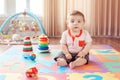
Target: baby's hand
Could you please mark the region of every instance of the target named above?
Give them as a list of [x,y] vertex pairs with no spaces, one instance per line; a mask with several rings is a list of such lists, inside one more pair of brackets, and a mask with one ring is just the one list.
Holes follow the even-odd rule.
[[81,51],[81,52],[78,53],[80,54],[76,55],[82,58],[86,57],[85,56],[85,53]]
[[66,58],[68,59],[72,59],[72,58],[71,54],[65,54]]

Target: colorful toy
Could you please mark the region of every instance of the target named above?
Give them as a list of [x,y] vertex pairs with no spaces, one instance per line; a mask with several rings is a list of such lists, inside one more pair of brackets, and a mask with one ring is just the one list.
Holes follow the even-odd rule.
[[45,34],[41,34],[43,35],[40,35],[39,39],[38,48],[39,52],[49,52],[49,49],[48,44],[49,40],[47,36]]
[[18,34],[13,34],[12,39],[14,41],[20,41],[21,40],[21,36]]
[[3,41],[3,35],[0,31],[0,41]]
[[34,54],[31,54],[29,58],[34,61],[36,58],[36,54],[32,53]]
[[31,37],[27,36],[24,38],[24,44],[23,51],[23,55],[26,59],[27,58],[33,53],[33,50],[30,38]]
[[34,39],[38,40],[39,38],[39,36],[35,35],[31,38]]
[[26,72],[26,76],[28,77],[37,78],[38,71],[36,67],[31,67],[33,68],[29,68]]
[[23,21],[19,21],[18,23],[19,27],[19,31],[22,32],[24,31],[24,25],[25,25]]
[[3,35],[5,34],[2,35],[3,39],[10,39],[12,37],[9,35],[5,35],[7,34]]
[[35,32],[39,31],[39,29],[37,24],[34,20],[32,23],[32,31],[36,31]]
[[[27,11],[22,12],[18,13],[16,13],[10,16],[6,19],[5,20],[0,26],[0,32],[1,33],[4,34],[1,36],[1,34],[0,35],[0,41],[5,43],[5,41],[10,41],[11,44],[15,44],[13,43],[12,42],[12,38],[13,36],[11,35],[16,34],[20,34],[21,36],[22,41],[23,39],[23,37],[27,35],[25,34],[29,35],[28,34],[31,36],[32,38],[32,36],[38,34],[36,35],[42,34],[46,34],[46,33],[42,24],[38,17],[33,13],[27,10]],[[31,17],[31,20],[29,20],[25,19],[26,15],[27,17]],[[24,16],[24,18],[19,17],[21,16]],[[29,34],[25,33],[28,32],[28,33]],[[32,30],[33,28],[33,32]]]
[[[15,18],[20,15],[22,15],[26,16],[27,15],[33,18],[37,24],[37,26],[38,28],[35,27],[36,30],[40,29],[40,32],[44,34],[46,34],[46,33],[39,19],[36,15],[29,11],[25,11],[23,12],[17,13],[10,16],[6,19],[0,27],[0,31],[1,33],[4,29],[4,28],[8,22],[14,18]],[[11,23],[16,25],[16,22],[12,21],[14,22]],[[23,30],[21,26],[20,30]],[[36,27],[36,24],[35,25]]]

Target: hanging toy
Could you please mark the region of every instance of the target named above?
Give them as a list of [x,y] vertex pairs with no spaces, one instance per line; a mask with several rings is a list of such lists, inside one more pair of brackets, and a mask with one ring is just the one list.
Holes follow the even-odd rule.
[[21,40],[21,36],[18,34],[13,34],[12,39],[13,41],[17,41],[16,42]]
[[22,21],[18,21],[20,22],[18,23],[20,27],[19,29],[21,33],[22,32],[24,31],[23,22]]
[[26,31],[29,31],[29,26],[26,24],[24,27],[25,32]]
[[26,12],[25,10],[23,13],[24,18],[25,17],[27,13]]
[[3,41],[3,35],[0,31],[0,41]]
[[11,28],[11,32],[14,33],[17,31],[13,28]]
[[32,31],[36,31],[35,32],[39,31],[39,29],[37,23],[33,21],[32,24]]

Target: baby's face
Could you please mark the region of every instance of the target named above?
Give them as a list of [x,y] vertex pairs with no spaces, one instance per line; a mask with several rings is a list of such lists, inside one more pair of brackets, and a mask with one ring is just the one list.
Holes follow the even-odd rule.
[[68,22],[68,27],[73,31],[77,31],[81,30],[84,25],[84,21],[82,16],[78,15],[71,15],[70,17],[69,15]]

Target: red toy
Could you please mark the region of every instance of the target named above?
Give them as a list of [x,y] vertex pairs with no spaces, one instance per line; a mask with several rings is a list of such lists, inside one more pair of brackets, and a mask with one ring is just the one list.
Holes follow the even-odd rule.
[[33,68],[29,68],[26,72],[26,76],[28,77],[37,78],[38,71],[36,67],[31,67]]
[[27,36],[23,39],[26,40],[30,40],[30,38],[31,37]]

